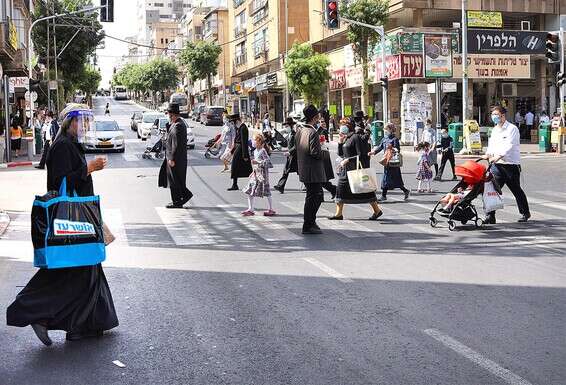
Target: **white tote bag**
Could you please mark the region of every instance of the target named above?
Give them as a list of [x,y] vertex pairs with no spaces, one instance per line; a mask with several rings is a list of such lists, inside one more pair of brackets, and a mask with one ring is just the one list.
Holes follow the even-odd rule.
[[375,171],[371,168],[363,169],[358,157],[356,157],[356,162],[357,166],[356,170],[352,170],[347,172],[348,181],[352,194],[368,193],[373,192],[377,190],[377,180]]
[[494,185],[492,181],[489,181],[484,184],[483,200],[484,210],[486,214],[494,211],[504,209],[504,201],[502,195],[499,194]]

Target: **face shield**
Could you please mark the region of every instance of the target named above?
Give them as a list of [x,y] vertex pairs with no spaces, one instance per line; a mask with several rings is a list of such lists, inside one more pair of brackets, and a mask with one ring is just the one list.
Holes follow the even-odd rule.
[[70,123],[73,124],[77,124],[77,141],[80,143],[85,143],[88,132],[95,130],[94,123],[94,116],[91,110],[75,110],[69,112],[65,117],[65,119],[76,119],[76,123]]

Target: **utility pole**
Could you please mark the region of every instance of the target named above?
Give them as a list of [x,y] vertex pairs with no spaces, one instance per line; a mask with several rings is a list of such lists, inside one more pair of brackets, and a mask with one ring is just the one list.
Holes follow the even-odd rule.
[[468,74],[467,51],[467,17],[466,13],[467,5],[467,0],[462,0],[462,25],[461,29],[462,33],[462,93],[462,123],[464,124],[467,118],[468,94]]
[[[285,64],[287,59],[288,51],[288,0],[285,0],[284,7],[285,5],[285,51],[283,63]],[[284,105],[284,109],[287,115],[290,111],[289,94],[288,82],[287,78],[285,82]]]
[[[56,101],[55,108],[53,109],[56,114],[58,114],[59,108],[59,91],[58,68],[58,57],[57,50],[56,27],[56,22],[57,21],[53,20],[53,37],[54,43],[53,41],[54,51],[54,63],[55,75],[55,79],[57,86],[56,91],[55,89],[56,97]],[[53,13],[55,13],[55,4],[53,4]],[[48,87],[49,89],[49,84]]]
[[[49,112],[52,108],[51,107],[51,94],[49,84],[50,79],[51,81],[50,74],[50,59],[51,53],[50,44],[51,38],[50,40],[51,24],[49,21],[47,24],[47,59],[46,57],[47,63],[47,85],[48,83],[47,92],[47,108]],[[49,12],[50,10],[49,0],[47,0],[46,8]]]
[[[559,41],[560,41],[559,47],[560,53],[560,73],[564,74],[565,69],[564,34],[564,27],[561,26],[560,29]],[[560,112],[561,116],[560,127],[564,127],[566,122],[565,121],[565,107],[564,109],[565,86],[564,81],[560,86],[559,90],[560,106]],[[564,149],[564,139],[563,135],[559,135],[558,140],[557,153],[563,153]]]

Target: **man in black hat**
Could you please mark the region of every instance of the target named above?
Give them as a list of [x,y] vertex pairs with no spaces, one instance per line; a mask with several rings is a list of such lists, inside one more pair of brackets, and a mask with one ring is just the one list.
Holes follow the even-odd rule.
[[370,160],[368,154],[371,149],[370,138],[371,140],[371,132],[366,124],[368,116],[363,113],[365,112],[359,110],[354,113],[353,119],[355,128],[354,127],[355,132],[359,134],[361,139],[361,143],[363,147],[361,150],[360,159],[361,164],[369,164]]
[[233,114],[228,116],[228,120],[234,123],[234,126],[236,131],[234,141],[234,145],[232,149],[231,177],[233,181],[232,185],[227,191],[232,191],[239,190],[237,179],[241,177],[248,177],[252,172],[252,168],[249,151],[248,140],[249,135],[247,126],[242,122],[239,114]]
[[171,124],[169,130],[166,141],[165,150],[165,158],[159,174],[159,187],[165,187],[169,186],[171,192],[172,202],[165,207],[170,208],[180,208],[192,198],[193,194],[186,186],[187,156],[187,128],[184,122],[180,117],[179,103],[171,103],[168,108],[169,119]]
[[294,127],[296,122],[291,117],[287,117],[285,123],[282,125],[287,126],[291,130],[289,140],[288,146],[288,150],[286,154],[287,158],[282,177],[274,187],[278,191],[283,195],[285,187],[289,174],[293,172],[297,172],[296,142],[295,144],[296,131]]
[[322,232],[316,223],[316,215],[320,206],[323,201],[323,195],[322,184],[328,181],[327,180],[322,156],[322,152],[318,130],[314,127],[319,118],[319,112],[315,106],[311,105],[304,108],[303,113],[305,117],[305,124],[300,125],[297,131],[296,138],[296,149],[298,172],[301,182],[305,184],[306,190],[306,195],[304,209],[304,221],[302,230],[303,234],[321,234]]

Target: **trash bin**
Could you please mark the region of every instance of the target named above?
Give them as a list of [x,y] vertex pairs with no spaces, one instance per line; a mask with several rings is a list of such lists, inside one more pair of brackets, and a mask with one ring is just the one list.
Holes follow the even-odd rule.
[[43,145],[41,129],[40,127],[36,127],[35,130],[34,134],[35,142],[35,152],[36,154],[40,154],[42,151]]
[[378,146],[381,142],[383,138],[384,121],[376,120],[371,123],[371,135],[372,145],[374,146]]
[[471,153],[478,154],[482,153],[482,146],[480,130],[479,123],[475,120],[466,120],[465,123],[463,133],[464,139],[466,143],[466,147]]
[[539,151],[542,152],[549,152],[551,147],[551,123],[549,122],[544,122],[539,125]]
[[463,143],[464,139],[463,134],[463,124],[459,122],[453,122],[455,123],[450,123],[448,127],[448,132],[449,136],[453,139],[453,148],[455,153],[457,153],[461,151],[463,147]]

